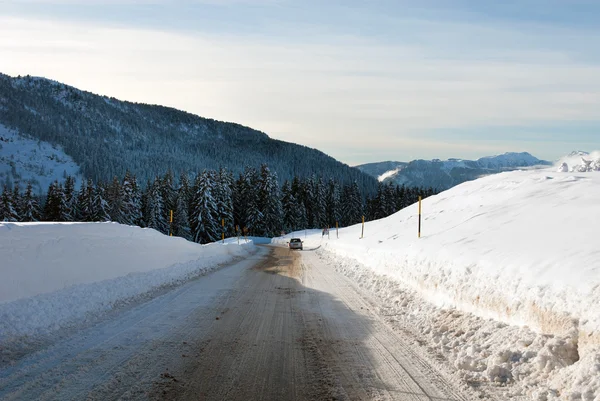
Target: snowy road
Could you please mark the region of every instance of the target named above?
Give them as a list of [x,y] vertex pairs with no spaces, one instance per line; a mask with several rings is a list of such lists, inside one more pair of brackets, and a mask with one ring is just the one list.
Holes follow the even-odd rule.
[[312,251],[291,252],[284,248],[264,247],[253,257],[195,280],[67,339],[0,371],[0,399],[75,400],[145,399],[222,400],[323,400],[331,399],[447,401],[464,399],[373,312],[373,306],[346,278],[322,263]]

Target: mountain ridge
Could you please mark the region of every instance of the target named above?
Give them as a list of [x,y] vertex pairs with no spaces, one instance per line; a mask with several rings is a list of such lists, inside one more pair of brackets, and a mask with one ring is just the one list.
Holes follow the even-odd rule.
[[551,162],[539,159],[526,152],[508,152],[501,155],[483,157],[476,160],[471,160],[452,158],[446,160],[434,159],[430,160],[418,159],[408,162],[388,161],[362,164],[355,167],[377,179],[381,182],[391,182],[399,185],[432,187],[441,190],[448,189],[463,182],[469,181],[483,176],[504,171],[509,171],[525,167],[531,167],[539,165],[550,166]]
[[357,182],[368,194],[375,191],[378,181],[316,149],[271,138],[265,133],[237,123],[225,122],[199,116],[170,107],[124,101],[82,90],[66,84],[40,77],[12,77],[0,73],[0,124],[24,136],[58,146],[76,162],[85,178],[107,181],[130,169],[142,183],[171,169],[175,174],[200,172],[204,169],[216,169],[224,167],[237,174],[247,166],[257,167],[265,162],[278,174],[279,182],[296,177],[307,177],[327,170],[328,176],[344,183]]

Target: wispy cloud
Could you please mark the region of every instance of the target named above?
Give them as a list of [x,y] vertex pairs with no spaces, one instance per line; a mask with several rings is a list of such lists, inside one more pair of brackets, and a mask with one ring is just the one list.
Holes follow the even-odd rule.
[[[555,157],[590,138],[577,136],[578,124],[569,126],[575,131],[562,142],[551,141],[558,133],[550,127],[579,120],[600,128],[600,64],[588,50],[600,45],[600,32],[589,27],[555,26],[547,22],[525,23],[521,21],[426,18],[422,15],[382,15],[378,11],[360,16],[361,6],[338,6],[340,16],[327,25],[320,19],[295,19],[289,12],[290,2],[277,2],[283,10],[273,11],[266,1],[250,1],[271,10],[254,33],[234,27],[217,29],[183,29],[151,23],[112,24],[102,19],[82,22],[76,18],[0,17],[0,71],[11,74],[42,75],[99,93],[131,100],[170,105],[209,117],[238,122],[266,131],[269,135],[319,148],[348,163],[416,157],[468,157],[521,149],[527,145],[544,151],[543,157]],[[535,141],[516,141],[508,132],[536,131]],[[373,21],[381,25],[362,34],[359,28]],[[355,21],[360,27],[348,27],[343,21]],[[238,4],[234,15],[250,6]],[[351,149],[369,149],[369,156]],[[222,22],[235,21],[222,15]],[[474,144],[474,132],[481,129]]]

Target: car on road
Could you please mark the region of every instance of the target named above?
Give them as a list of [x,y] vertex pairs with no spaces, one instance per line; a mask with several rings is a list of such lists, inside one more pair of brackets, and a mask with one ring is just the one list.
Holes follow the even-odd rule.
[[303,250],[303,241],[300,240],[302,239],[296,238],[292,238],[288,243],[289,249],[296,249]]

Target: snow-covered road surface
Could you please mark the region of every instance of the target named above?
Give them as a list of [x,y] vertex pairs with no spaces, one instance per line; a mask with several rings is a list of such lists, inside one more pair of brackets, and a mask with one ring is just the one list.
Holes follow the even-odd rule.
[[234,400],[308,400],[337,399],[386,400],[465,400],[463,396],[412,349],[412,345],[390,329],[373,311],[374,307],[349,280],[325,264],[312,252],[293,252],[281,247],[264,247],[254,256],[195,280],[23,359],[13,365],[0,368],[0,400],[75,400],[147,399]]

